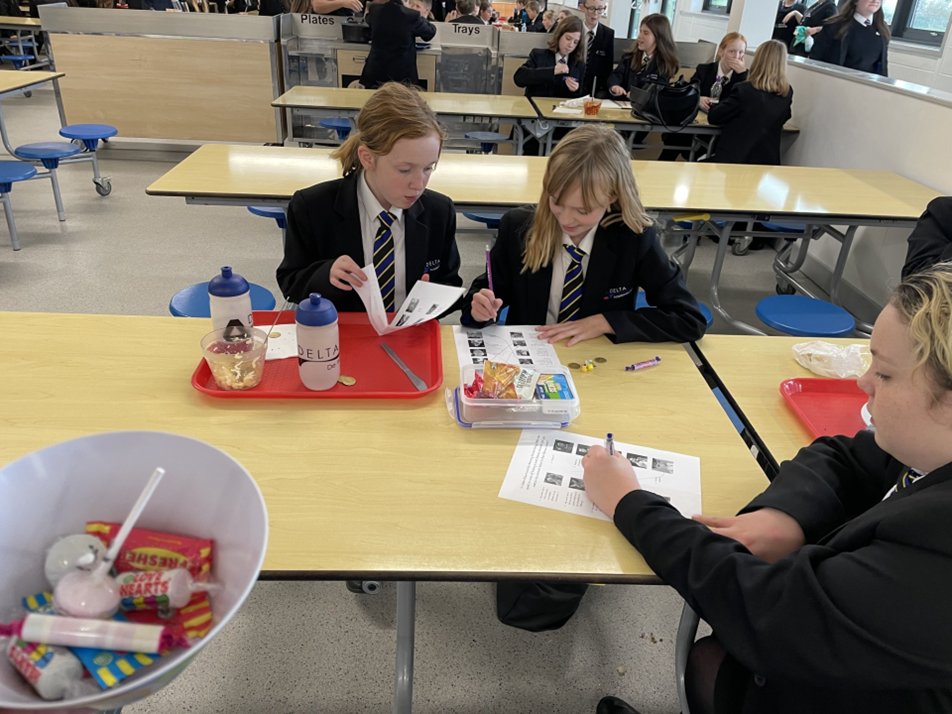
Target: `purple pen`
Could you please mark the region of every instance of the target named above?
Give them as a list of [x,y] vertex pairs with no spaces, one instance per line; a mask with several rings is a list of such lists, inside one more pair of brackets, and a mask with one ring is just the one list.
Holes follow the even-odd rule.
[[614,445],[613,433],[609,432],[606,435],[604,447],[607,451],[610,456],[614,456],[615,452]]
[[490,291],[494,292],[493,280],[491,264],[491,249],[489,245],[487,245],[485,250],[486,264],[486,268],[488,283],[488,287]]
[[654,358],[625,366],[625,371],[635,371],[655,366],[659,364],[661,360],[661,356],[655,356]]

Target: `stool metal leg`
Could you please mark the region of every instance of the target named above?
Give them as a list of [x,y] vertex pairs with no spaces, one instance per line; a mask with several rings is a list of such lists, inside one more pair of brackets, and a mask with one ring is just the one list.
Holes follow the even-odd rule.
[[397,582],[397,641],[393,709],[394,714],[410,714],[412,707],[413,668],[415,624],[415,582]]
[[693,643],[699,622],[699,617],[688,604],[684,603],[679,623],[676,639],[675,661],[677,690],[681,714],[690,714],[687,700],[685,676],[688,654]]
[[10,235],[12,247],[14,251],[19,251],[21,246],[19,242],[15,223],[13,213],[12,205],[9,193],[3,193],[0,197],[2,199],[6,220]]
[[66,217],[64,207],[62,202],[60,190],[57,173],[57,170],[51,168],[49,171],[58,217],[59,221],[65,221]]

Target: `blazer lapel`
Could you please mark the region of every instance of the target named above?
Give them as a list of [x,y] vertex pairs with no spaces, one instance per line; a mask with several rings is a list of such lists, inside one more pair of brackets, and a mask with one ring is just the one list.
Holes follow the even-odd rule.
[[420,221],[424,208],[419,200],[404,212],[405,220],[405,238],[404,245],[406,265],[406,289],[408,293],[414,282],[424,274],[429,235],[428,226]]
[[[616,246],[617,239],[613,239],[611,226],[617,221],[621,221],[621,214],[608,213],[602,221],[595,235],[592,249],[583,285],[583,293],[580,314],[587,316],[602,312],[604,299],[611,287],[610,282],[619,258]],[[631,302],[634,304],[634,295]]]
[[536,273],[526,273],[526,279],[523,283],[525,291],[524,298],[527,311],[523,321],[527,324],[535,324],[542,325],[546,323],[549,297],[553,272],[551,264],[540,268]]
[[342,251],[352,257],[359,265],[363,266],[365,258],[363,249],[361,220],[357,197],[357,182],[359,178],[359,172],[354,172],[342,180],[335,200],[334,209],[335,219],[337,223],[335,233],[341,244]]

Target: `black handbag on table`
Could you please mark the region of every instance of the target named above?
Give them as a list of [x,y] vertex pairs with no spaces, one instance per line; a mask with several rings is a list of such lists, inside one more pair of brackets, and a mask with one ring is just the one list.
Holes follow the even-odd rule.
[[630,96],[632,115],[652,123],[663,125],[670,131],[681,131],[696,118],[699,107],[700,94],[697,85],[685,81],[681,78],[673,84],[661,77],[653,76],[644,85],[631,87]]

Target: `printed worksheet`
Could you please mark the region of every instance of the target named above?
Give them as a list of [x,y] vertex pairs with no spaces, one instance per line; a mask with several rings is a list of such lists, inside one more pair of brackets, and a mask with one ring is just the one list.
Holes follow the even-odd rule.
[[371,264],[362,268],[368,279],[361,287],[355,288],[367,311],[370,322],[378,335],[387,334],[434,319],[447,310],[463,295],[465,288],[444,285],[418,280],[414,285],[389,324],[374,266]]
[[539,372],[555,371],[561,366],[554,347],[538,337],[534,326],[503,326],[493,325],[482,328],[469,328],[461,326],[454,326],[454,336],[460,368],[470,365],[482,366],[484,360],[527,366]]
[[[581,461],[592,445],[605,445],[603,439],[556,430],[523,430],[499,493],[501,498],[598,519],[608,520],[585,495]],[[614,446],[632,465],[642,487],[665,498],[685,517],[701,513],[700,462],[698,457],[620,442],[616,440]]]

